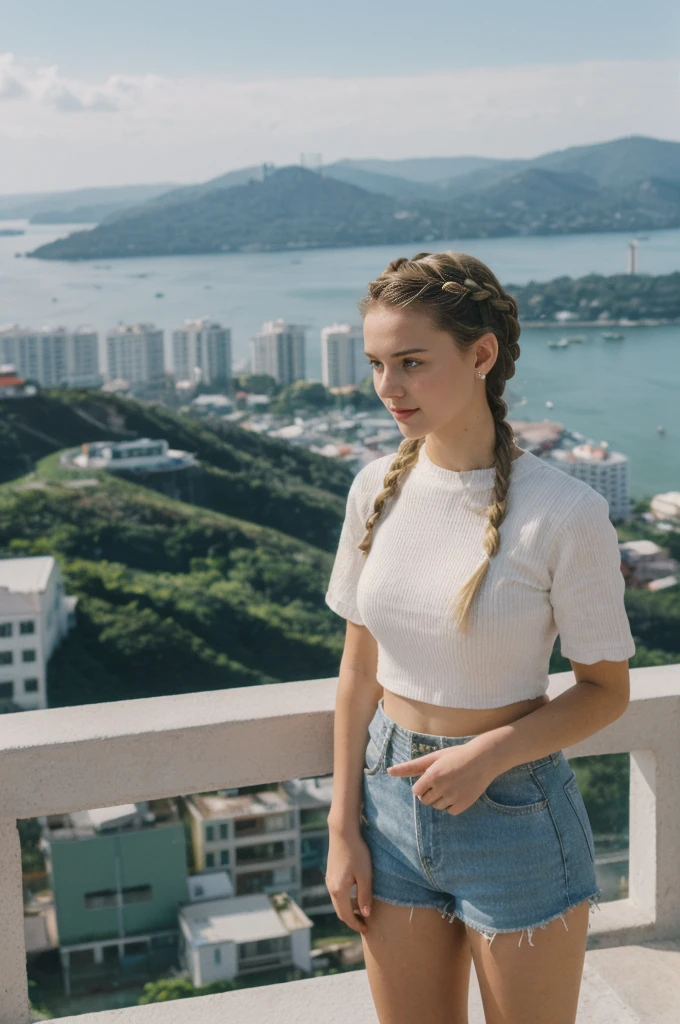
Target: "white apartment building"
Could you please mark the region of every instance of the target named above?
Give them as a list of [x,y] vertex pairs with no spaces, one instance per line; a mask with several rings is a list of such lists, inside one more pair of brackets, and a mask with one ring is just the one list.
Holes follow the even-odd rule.
[[280,384],[286,384],[305,379],[305,330],[303,326],[290,324],[280,318],[264,322],[262,329],[251,341],[251,370],[253,374],[262,373],[270,375]]
[[335,323],[321,329],[322,384],[329,388],[341,387],[349,385],[358,385],[365,377],[370,376],[372,372],[370,364],[364,354],[363,327],[346,323]]
[[196,987],[266,970],[287,967],[297,967],[307,974],[311,974],[311,930],[313,922],[287,893],[282,892],[269,896],[261,893],[192,903],[182,906],[179,913],[180,939],[180,960]]
[[163,381],[165,371],[164,346],[164,335],[162,330],[149,323],[138,323],[133,325],[120,325],[108,331],[106,337],[106,374],[109,379],[122,379],[130,383],[150,383]]
[[99,367],[98,334],[89,328],[68,329],[62,326],[54,328],[45,327],[35,330],[13,324],[0,327],[0,363],[13,365],[18,375],[24,379],[33,380],[46,387],[55,387],[59,385],[97,387],[102,383]]
[[193,384],[205,384],[226,383],[230,381],[232,373],[231,342],[231,330],[207,318],[184,320],[184,326],[172,332],[172,340],[174,377],[178,381],[189,381]]
[[590,442],[577,445],[571,450],[555,449],[546,457],[549,462],[571,475],[587,483],[606,498],[609,504],[609,515],[613,521],[629,519],[631,504],[629,486],[629,458],[620,452],[610,451],[607,441],[596,446]]
[[243,795],[229,795],[229,790],[213,794],[198,794],[185,798],[190,815],[195,870],[199,872],[228,872],[236,896],[258,893],[274,893],[284,889],[310,914],[332,912],[333,906],[324,881],[328,843],[327,816],[332,796],[332,777],[317,779],[291,780],[279,785],[276,790],[263,790]]
[[60,567],[52,555],[0,560],[0,701],[6,710],[32,710],[46,707],[46,666],[53,651],[74,624],[77,597],[66,595]]

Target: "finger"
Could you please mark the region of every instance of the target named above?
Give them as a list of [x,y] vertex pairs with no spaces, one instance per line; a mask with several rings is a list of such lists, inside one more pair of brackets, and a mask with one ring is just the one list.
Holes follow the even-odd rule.
[[394,774],[413,776],[422,774],[436,758],[432,754],[428,754],[421,757],[389,766],[386,771]]

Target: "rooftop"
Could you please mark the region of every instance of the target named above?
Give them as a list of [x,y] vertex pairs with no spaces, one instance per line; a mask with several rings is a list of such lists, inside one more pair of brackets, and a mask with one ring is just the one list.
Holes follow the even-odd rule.
[[44,592],[51,572],[56,563],[54,557],[49,555],[0,559],[0,587],[15,593]]
[[286,936],[295,930],[312,927],[313,922],[292,899],[285,909],[276,909],[276,897],[260,893],[188,904],[182,907],[181,914],[195,945],[202,945],[223,942],[242,943]]

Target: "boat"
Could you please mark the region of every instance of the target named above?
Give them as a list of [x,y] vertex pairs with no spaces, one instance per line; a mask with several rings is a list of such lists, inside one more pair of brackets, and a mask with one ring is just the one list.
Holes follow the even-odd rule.
[[545,404],[547,408],[553,408],[553,402],[550,400],[546,400]]
[[666,428],[662,425],[657,425],[657,430],[660,435],[664,435],[666,432]]
[[162,292],[156,292],[155,295],[156,298],[162,298],[164,297],[164,293]]
[[555,348],[563,348],[567,347],[569,343],[569,339],[565,337],[558,339],[552,339],[547,342],[548,347]]
[[602,332],[601,337],[605,340],[624,340],[625,335],[620,333],[614,332]]

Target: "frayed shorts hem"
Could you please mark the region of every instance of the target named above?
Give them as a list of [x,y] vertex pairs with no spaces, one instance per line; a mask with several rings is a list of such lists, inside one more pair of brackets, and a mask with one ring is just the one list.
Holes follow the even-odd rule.
[[538,928],[545,929],[550,922],[561,918],[566,930],[569,928],[563,915],[588,900],[590,912],[595,908],[602,909],[599,905],[602,893],[599,887],[596,891],[575,901],[563,910],[540,922],[521,928],[496,928],[481,925],[455,910],[450,912],[438,905],[408,901],[400,901],[384,897],[374,893],[374,898],[392,905],[401,906],[409,906],[413,909],[433,909],[438,911],[443,918],[448,918],[450,923],[457,919],[480,934],[489,941],[489,946],[497,934],[508,934],[520,932],[519,947],[521,944],[524,931],[527,931],[529,945],[534,946],[532,939],[533,932]]

